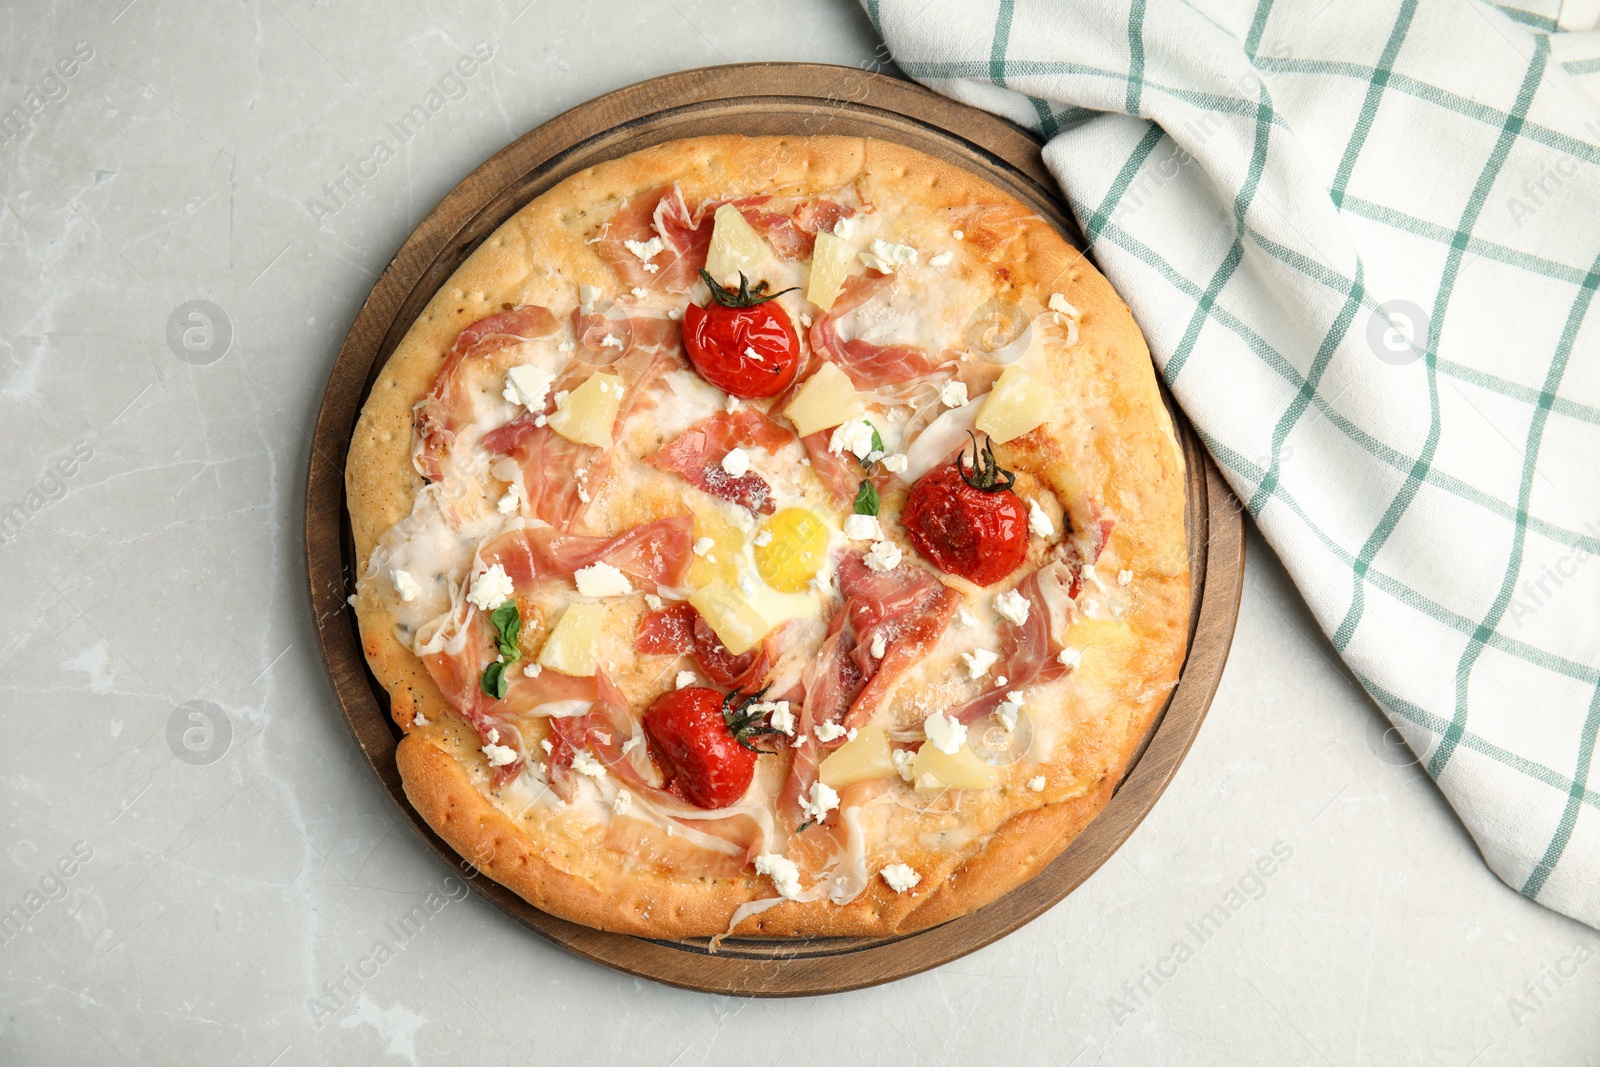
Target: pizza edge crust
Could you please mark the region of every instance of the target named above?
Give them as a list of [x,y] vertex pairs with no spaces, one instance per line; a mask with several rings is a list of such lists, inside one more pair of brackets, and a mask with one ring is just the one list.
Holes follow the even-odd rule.
[[[1021,209],[1017,202],[977,176],[900,145],[852,138],[751,138],[731,136],[669,142],[573,175],[522,209],[484,242],[430,301],[376,380],[353,437],[345,475],[359,574],[379,534],[409,511],[422,482],[410,462],[412,406],[428,388],[457,332],[507,303],[542,302],[581,283],[616,286],[615,274],[581,242],[586,211],[679,179],[730,192],[819,193],[860,179],[891,183],[895,193],[934,208],[975,204]],[[1125,305],[1095,268],[1040,218],[1023,218],[1027,263],[1010,263],[1018,289],[1057,287],[1093,321],[1095,366],[1129,408],[1111,433],[1134,459],[1116,506],[1125,558],[1154,565],[1133,620],[1144,642],[1120,672],[1141,683],[1140,696],[1125,700],[1118,736],[1106,737],[1102,780],[1080,795],[1020,811],[964,856],[941,882],[894,895],[878,878],[851,904],[786,902],[745,920],[737,932],[770,936],[878,936],[924,929],[988,904],[1044,869],[1099,814],[1173,685],[1186,652],[1189,584],[1183,532],[1184,474],[1182,455],[1157,388],[1144,341]],[[355,602],[367,662],[390,694],[392,716],[406,733],[396,755],[407,798],[434,830],[480,870],[544,911],[587,926],[656,938],[723,934],[736,906],[773,895],[765,878],[685,879],[650,868],[621,869],[621,857],[570,841],[535,841],[479,791],[467,766],[483,761],[475,751],[458,758],[437,728],[414,726],[416,712],[434,720],[451,713],[419,659],[396,638],[391,615],[378,597],[362,594]],[[1050,467],[1050,435],[1037,432],[1011,444],[1011,453]],[[1060,491],[1072,473],[1064,468],[1045,478]]]

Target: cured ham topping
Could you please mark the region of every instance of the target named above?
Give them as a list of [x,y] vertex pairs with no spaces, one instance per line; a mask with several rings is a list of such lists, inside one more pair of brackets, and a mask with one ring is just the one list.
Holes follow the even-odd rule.
[[847,453],[836,453],[829,450],[831,430],[823,430],[802,439],[813,471],[828,490],[835,503],[841,506],[847,506],[853,501],[858,491],[861,478],[861,469],[854,456]]
[[[900,676],[922,659],[940,636],[962,601],[961,593],[946,586],[930,573],[906,563],[887,572],[872,571],[855,553],[842,558],[839,568],[840,591],[846,598],[845,610],[856,632],[857,646],[852,655],[867,682],[850,706],[842,725],[852,729],[865,724]],[[881,647],[882,656],[872,655],[874,647]]]
[[443,477],[443,461],[458,433],[471,422],[472,412],[469,377],[496,354],[526,341],[555,335],[560,324],[545,307],[525,305],[478,320],[464,329],[449,350],[429,392],[414,408],[414,422],[417,438],[417,468],[431,482]]
[[563,535],[549,536],[549,531],[530,531],[530,536],[536,540],[545,535],[540,550],[544,561],[553,572],[568,576],[597,562],[604,562],[618,569],[644,588],[684,586],[693,557],[693,520],[686,514],[642,524],[613,537]]
[[828,200],[801,201],[790,214],[764,209],[768,197],[753,197],[733,201],[747,221],[767,242],[779,258],[793,260],[811,258],[817,233],[830,230],[840,220],[854,214],[854,208]]
[[1007,685],[995,687],[950,713],[951,717],[970,722],[994,710],[1004,698],[1005,691],[1051,681],[1062,676],[1069,669],[1059,662],[1058,655],[1065,646],[1063,638],[1073,612],[1069,587],[1076,585],[1078,578],[1065,563],[1053,562],[1030,575],[1016,586],[1015,592],[1028,602],[1028,611],[1021,626],[1005,619],[1000,625],[1001,658],[990,672],[990,678],[998,675],[1007,679]]
[[870,271],[848,279],[830,311],[818,317],[809,331],[809,342],[822,357],[839,365],[860,389],[870,389],[887,385],[900,385],[936,373],[944,362],[915,346],[903,345],[880,346],[861,339],[842,340],[837,322],[895,281],[893,277]]
[[635,649],[641,653],[661,655],[690,655],[706,676],[714,683],[727,688],[754,691],[765,679],[778,655],[781,629],[765,639],[760,646],[736,656],[729,651],[691,604],[681,603],[648,614],[642,619]]
[[512,421],[485,435],[483,444],[490,452],[511,457],[521,467],[527,507],[540,519],[560,529],[570,525],[584,505],[585,483],[596,484],[603,478],[608,461],[604,452],[598,448],[569,441],[547,426],[536,425],[538,416],[525,412]]
[[[699,269],[704,266],[712,232],[709,221],[715,206],[701,205],[692,211],[685,202],[678,186],[674,184],[671,188],[642,196],[617,211],[601,231],[595,250],[618,272],[626,285],[654,289],[688,290],[697,280]],[[643,248],[658,237],[664,247],[648,259],[642,259],[628,244]]]
[[678,474],[696,488],[760,514],[773,514],[776,509],[771,499],[771,486],[756,473],[729,474],[722,465],[724,457],[735,447],[757,447],[774,454],[795,437],[793,433],[778,424],[754,407],[746,406],[733,413],[720,412],[693,425],[670,444],[648,458],[647,462],[661,470]]

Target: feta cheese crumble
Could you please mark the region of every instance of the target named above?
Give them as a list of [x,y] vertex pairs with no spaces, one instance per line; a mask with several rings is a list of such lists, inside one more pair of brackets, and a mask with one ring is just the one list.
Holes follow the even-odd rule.
[[507,490],[497,502],[497,509],[500,514],[509,515],[519,510],[521,502],[521,492],[514,483],[507,486]]
[[634,589],[626,575],[613,565],[600,561],[575,571],[575,579],[578,591],[582,596],[595,598],[628,595],[633,593]]
[[839,807],[839,795],[834,789],[819,780],[811,785],[809,800],[802,802],[802,811],[811,818],[819,822],[824,820],[829,812]]
[[727,452],[721,462],[721,469],[730,476],[740,477],[748,473],[750,466],[749,455],[742,447],[735,447]]
[[993,605],[997,613],[1003,618],[1020,627],[1025,624],[1029,616],[1030,606],[1028,599],[1015,591],[1011,590],[994,596]]
[[491,741],[482,746],[481,751],[487,759],[490,766],[496,768],[506,766],[516,761],[518,757],[516,750],[511,747],[498,744]]
[[692,550],[696,556],[706,557],[715,544],[714,540],[709,537],[700,537],[693,543]]
[[624,789],[619,791],[612,802],[612,809],[615,815],[621,815],[627,812],[631,808],[633,800],[632,794],[628,791]]
[[953,259],[953,252],[949,251],[943,251],[930,257],[929,264],[936,268],[943,268],[951,263]]
[[1131,583],[1134,577],[1132,570],[1123,569],[1118,572],[1118,584],[1125,587]]
[[1041,537],[1051,537],[1054,533],[1054,525],[1046,512],[1041,508],[1036,500],[1029,499],[1028,527],[1031,533]]
[[755,536],[752,540],[754,547],[765,547],[772,542],[773,536],[770,530],[762,529]]
[[505,385],[502,396],[513,404],[521,404],[537,414],[544,407],[554,376],[536,367],[528,365],[520,365],[509,368],[505,376]]
[[1042,774],[1031,778],[1026,783],[1029,790],[1035,792],[1041,792],[1045,788],[1046,780]]
[[870,549],[863,557],[863,563],[870,570],[877,572],[885,572],[893,570],[900,564],[902,557],[901,549],[893,542],[882,540],[873,543]]
[[574,754],[571,765],[571,769],[596,780],[604,779],[606,773],[605,768],[587,751],[579,751]]
[[965,628],[976,628],[979,624],[979,620],[964,608],[958,609],[957,618],[958,624]]
[[412,602],[421,592],[421,587],[409,572],[402,569],[396,569],[391,572],[393,588],[403,602]]
[[679,690],[692,686],[696,683],[697,677],[693,671],[685,670],[681,670],[676,673],[675,682],[675,688]]
[[1058,663],[1070,669],[1075,668],[1081,663],[1082,655],[1078,650],[1069,647],[1064,649],[1058,654],[1057,659]]
[[665,250],[665,242],[660,236],[656,236],[647,241],[640,241],[628,239],[623,242],[626,249],[641,261],[648,261]]
[[797,864],[785,857],[769,853],[761,853],[755,858],[754,866],[757,873],[769,877],[774,887],[781,897],[792,900],[798,898],[802,892]]
[[967,667],[969,678],[976,679],[983,677],[1000,658],[998,654],[992,650],[980,648],[969,652],[962,652],[961,656]]
[[915,754],[909,750],[896,749],[891,752],[891,758],[897,773],[905,781],[909,783],[913,780],[912,762]]
[[995,713],[1008,733],[1015,729],[1023,703],[1023,697],[1020,691],[1009,691],[1006,695],[1006,699],[997,706]]
[[542,666],[536,662],[531,662],[524,666],[522,672],[525,677],[532,678],[538,677],[542,672]]
[[838,454],[848,452],[860,459],[865,459],[873,450],[873,439],[874,429],[870,422],[860,418],[852,418],[842,423],[835,429],[830,437],[828,448],[831,453]]
[[903,453],[891,453],[883,457],[882,463],[885,469],[892,473],[904,473],[908,468],[908,457]]
[[814,726],[814,734],[819,742],[827,743],[845,735],[846,731],[844,727],[834,722],[824,722]]
[[663,602],[661,597],[652,593],[646,593],[644,598],[646,605],[650,610],[655,611],[661,610],[663,606]]
[[601,341],[601,347],[611,347],[619,349],[623,349],[625,345],[624,341],[618,336],[614,334],[607,334]]
[[869,252],[861,253],[861,261],[868,266],[884,274],[894,274],[896,268],[915,265],[920,255],[916,249],[908,245],[893,243],[880,239],[876,239],[871,243]]
[[887,865],[881,869],[880,874],[886,884],[896,893],[902,893],[914,888],[921,880],[921,875],[905,863],[895,863]]
[[786,736],[793,736],[795,725],[794,715],[789,702],[785,700],[754,705],[751,710],[760,713],[766,713],[769,726],[773,729]]
[[1076,318],[1082,313],[1074,306],[1060,293],[1052,293],[1047,304],[1049,310]]
[[861,514],[851,514],[845,518],[842,529],[846,537],[852,540],[881,541],[884,536],[880,522],[876,516]]
[[873,637],[869,650],[873,658],[882,659],[886,651],[886,637],[880,632]]
[[942,404],[949,408],[959,408],[968,403],[968,390],[965,383],[957,380],[946,381],[940,390],[940,399]]
[[431,724],[422,712],[419,711],[414,714],[412,725],[415,727],[425,727]]
[[939,751],[948,755],[955,755],[966,741],[967,729],[965,725],[957,720],[936,711],[924,721],[924,731],[929,741]]
[[496,563],[474,578],[467,596],[468,601],[484,612],[493,611],[509,600],[514,590],[513,582],[500,563]]

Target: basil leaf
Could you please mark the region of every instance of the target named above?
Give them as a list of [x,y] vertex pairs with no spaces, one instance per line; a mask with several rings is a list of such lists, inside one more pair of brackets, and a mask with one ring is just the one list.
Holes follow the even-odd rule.
[[480,684],[483,692],[494,699],[502,699],[506,694],[509,684],[503,674],[508,663],[502,661],[498,661],[488,665],[483,673]]
[[877,453],[882,453],[886,451],[881,435],[876,427],[869,423],[867,424],[872,427],[872,452]]
[[875,516],[879,513],[880,500],[878,492],[873,484],[868,480],[864,480],[860,483],[854,503],[854,513]]
[[521,626],[521,622],[519,610],[514,600],[509,600],[493,612],[489,619],[497,632],[496,642],[498,651],[508,662],[520,658],[520,650],[518,644]]

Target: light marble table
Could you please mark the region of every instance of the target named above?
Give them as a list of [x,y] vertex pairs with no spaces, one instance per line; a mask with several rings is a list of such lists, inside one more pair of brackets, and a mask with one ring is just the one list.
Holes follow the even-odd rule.
[[[860,10],[843,0],[769,3],[423,0],[408,4],[104,0],[77,4],[11,4],[0,22],[0,110],[25,109],[0,136],[0,501],[7,502],[0,566],[3,857],[0,904],[27,918],[0,928],[0,1061],[7,1064],[598,1063],[1187,1063],[1600,1064],[1600,934],[1532,905],[1496,881],[1422,772],[1386,743],[1381,716],[1339,666],[1269,551],[1253,540],[1235,649],[1210,717],[1170,790],[1118,855],[1054,911],[1002,942],[924,976],[823,1000],[753,1001],[692,994],[624,977],[551,948],[474,896],[465,898],[384,797],[336,711],[310,629],[299,533],[309,433],[326,373],[360,301],[405,235],[453,184],[506,142],[573,104],[643,78],[698,65],[765,59],[873,65],[877,42]],[[324,990],[386,938],[396,954],[338,1004]],[[383,140],[396,150],[335,205],[322,190]],[[388,124],[436,88],[446,102],[402,143]],[[181,307],[209,301],[215,333],[183,336]],[[432,892],[435,910],[399,944],[393,931]],[[445,77],[475,47],[489,55],[456,82]],[[1270,878],[1252,874],[1258,856],[1277,853]]]

